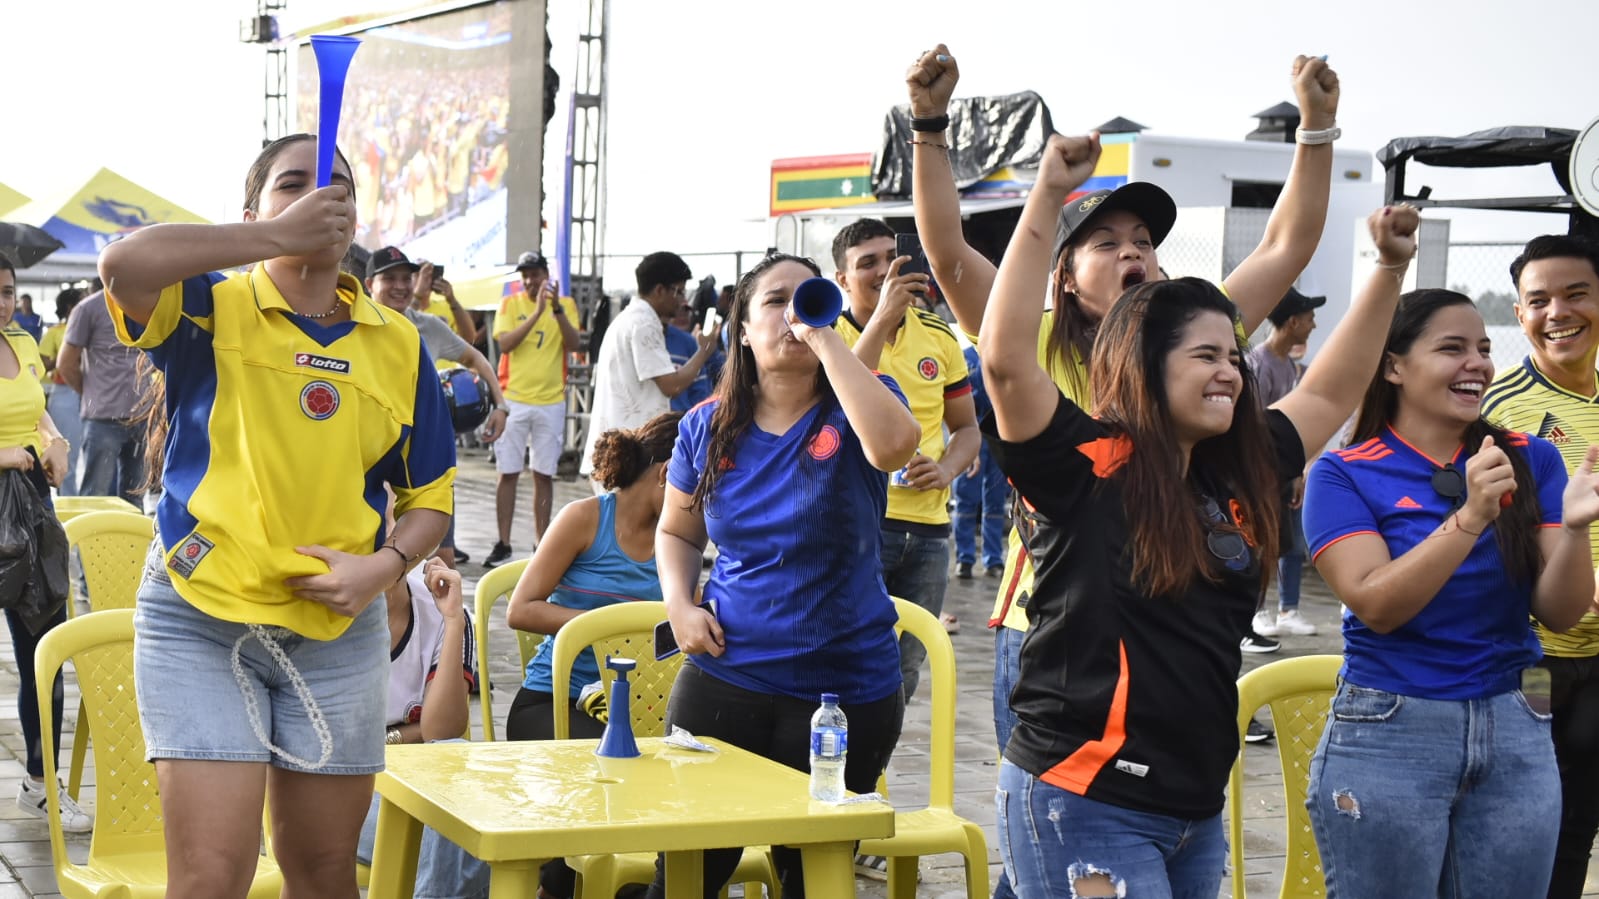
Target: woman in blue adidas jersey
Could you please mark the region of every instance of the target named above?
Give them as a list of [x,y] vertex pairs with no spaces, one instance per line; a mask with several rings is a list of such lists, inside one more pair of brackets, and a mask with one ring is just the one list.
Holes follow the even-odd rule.
[[1484,323],[1468,296],[1431,288],[1405,294],[1386,341],[1383,365],[1370,382],[1347,447],[1317,459],[1307,481],[1304,522],[1317,568],[1347,608],[1343,621],[1345,660],[1326,731],[1312,761],[1307,802],[1331,897],[1543,895],[1550,877],[1561,801],[1550,727],[1547,671],[1533,667],[1542,656],[1528,614],[1556,632],[1568,629],[1589,608],[1594,592],[1588,526],[1599,515],[1594,446],[1569,481],[1559,451],[1542,439],[1497,428],[1481,418],[1481,396],[1494,375]]
[[[449,521],[454,465],[453,431],[438,380],[413,325],[366,296],[358,280],[338,270],[355,228],[354,183],[340,155],[329,187],[315,189],[316,140],[300,133],[265,146],[246,176],[244,222],[220,225],[156,225],[108,246],[99,261],[120,339],[144,349],[165,378],[164,496],[157,512],[161,563],[146,570],[136,615],[135,678],[144,733],[162,795],[170,897],[243,897],[257,864],[264,797],[270,791],[274,850],[289,895],[356,896],[356,841],[384,755],[388,637],[385,603],[373,601],[437,545]],[[395,490],[396,526],[385,533],[386,484]]]
[[[1063,393],[1033,352],[1041,330],[1037,306],[1051,263],[1049,235],[1063,199],[1092,173],[1100,153],[1097,137],[1053,138],[1001,266],[983,319],[979,350],[994,415],[984,424],[995,457],[1022,498],[1019,526],[1037,571],[1017,683],[1010,698],[1018,720],[1004,751],[996,794],[1001,850],[1012,886],[1020,899],[1060,899],[1081,895],[1215,897],[1226,855],[1221,818],[1226,778],[1238,751],[1236,672],[1241,658],[1236,634],[1248,622],[1275,558],[1279,489],[1354,409],[1400,291],[1390,272],[1374,274],[1295,391],[1263,410],[1234,325],[1237,309],[1215,285],[1191,277],[1136,285],[1114,302],[1100,326],[1088,371],[1096,402],[1085,410]],[[1373,214],[1369,226],[1383,257],[1403,267],[1414,249],[1415,211],[1391,207]]]
[[[773,254],[741,278],[728,319],[728,359],[713,397],[684,415],[672,457],[656,548],[663,595],[677,643],[689,657],[673,688],[667,720],[698,735],[718,737],[804,772],[809,764],[809,722],[824,692],[838,693],[851,727],[845,782],[855,792],[871,791],[898,738],[903,714],[894,608],[883,584],[879,559],[879,527],[886,508],[887,473],[905,465],[915,451],[921,432],[892,379],[868,371],[832,328],[811,328],[794,318],[788,305],[797,285],[821,273],[809,259]],[[777,846],[773,853],[786,897],[804,897],[798,851]],[[740,856],[737,850],[706,852],[706,897],[717,895]],[[706,540],[715,541],[719,554],[702,595],[717,608],[715,617],[695,597]],[[660,872],[650,895],[662,895]]]

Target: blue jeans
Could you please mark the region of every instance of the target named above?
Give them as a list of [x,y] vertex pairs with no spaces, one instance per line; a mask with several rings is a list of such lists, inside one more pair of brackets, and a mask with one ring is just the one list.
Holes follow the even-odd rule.
[[83,425],[79,413],[81,398],[77,391],[64,384],[53,384],[47,400],[47,410],[61,435],[68,441],[68,456],[65,476],[57,492],[60,496],[73,496],[77,494],[78,461],[83,439]]
[[1108,877],[1116,895],[1146,899],[1216,899],[1227,853],[1221,814],[1201,820],[1187,820],[1123,808],[1091,800],[1039,780],[1006,759],[1000,767],[996,796],[1000,853],[1018,899],[1075,899],[1074,882],[1096,874]]
[[[949,556],[949,541],[947,537],[932,537],[884,529],[881,533],[881,555],[884,581],[889,595],[911,601],[937,616],[942,612],[948,578]],[[926,655],[925,647],[916,639],[903,633],[900,640],[900,661],[906,701],[910,700],[919,682],[919,672]]]
[[1005,520],[1008,489],[1005,476],[984,445],[979,452],[979,471],[975,477],[957,476],[952,486],[955,500],[954,532],[957,563],[972,564],[976,562],[975,544],[980,522],[984,568],[1003,566],[1006,543]]
[[[1017,718],[1009,703],[1009,697],[1019,678],[1020,651],[1025,632],[1000,625],[996,626],[993,687],[993,715],[998,748],[1002,754],[1011,733],[1017,723]],[[991,899],[1015,899],[1016,895],[1011,886],[1009,872],[1003,869]]]
[[85,496],[121,496],[142,509],[142,488],[145,477],[143,424],[138,422],[100,419],[85,419],[79,494]]
[[1303,566],[1307,553],[1303,534],[1302,509],[1289,508],[1285,502],[1281,507],[1280,525],[1281,529],[1280,543],[1281,547],[1278,564],[1279,611],[1298,609]]
[[1544,896],[1549,880],[1560,820],[1561,795],[1548,715],[1534,713],[1518,689],[1484,699],[1456,701],[1422,699],[1343,683],[1333,698],[1329,723],[1311,763],[1307,805],[1323,865],[1329,899],[1381,896]]
[[[414,893],[415,899],[487,899],[490,879],[490,867],[429,827],[424,827],[418,862]],[[357,858],[361,863],[370,865],[374,848],[379,798],[375,793],[363,824],[357,850]],[[465,742],[461,740],[446,740],[438,742]]]

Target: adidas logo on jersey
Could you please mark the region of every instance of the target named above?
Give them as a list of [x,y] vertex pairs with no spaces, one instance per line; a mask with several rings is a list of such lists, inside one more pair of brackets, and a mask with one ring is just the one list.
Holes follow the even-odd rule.
[[1543,436],[1551,443],[1556,446],[1564,446],[1569,444],[1571,439],[1561,427],[1556,426]]
[[1419,509],[1423,507],[1420,504],[1408,496],[1403,496],[1394,504],[1394,508],[1405,509]]

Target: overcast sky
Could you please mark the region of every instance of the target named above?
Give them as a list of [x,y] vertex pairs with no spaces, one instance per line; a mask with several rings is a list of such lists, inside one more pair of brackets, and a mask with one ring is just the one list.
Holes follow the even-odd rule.
[[[1112,8],[1107,4],[844,0],[807,0],[803,3],[616,0],[611,3],[608,252],[760,250],[771,241],[766,218],[769,162],[776,157],[873,151],[887,107],[904,101],[903,72],[919,51],[945,39],[962,63],[961,96],[1037,90],[1050,106],[1058,129],[1078,133],[1119,114],[1166,134],[1235,140],[1254,126],[1250,114],[1292,96],[1287,68],[1294,53],[1328,54],[1343,83],[1342,146],[1374,150],[1395,136],[1462,133],[1512,123],[1580,128],[1599,114],[1599,4],[1590,0],[1338,0],[1328,3],[1154,0]],[[9,78],[4,121],[11,132],[0,144],[0,180],[36,199],[75,185],[102,164],[213,220],[238,220],[243,174],[261,139],[263,50],[237,42],[238,20],[255,12],[250,0],[174,0],[153,4],[109,0],[3,1],[0,12]],[[1429,172],[1439,195],[1514,191],[1556,193],[1551,176],[1528,170],[1519,177],[1455,171]],[[1545,216],[1490,215],[1456,222],[1456,239],[1523,238],[1564,224]],[[578,14],[588,0],[554,0],[550,13],[555,64],[570,87]],[[389,5],[380,0],[290,0],[289,26]],[[550,170],[564,143],[564,100],[546,141]],[[624,287],[632,262],[621,260],[608,271],[607,287]],[[694,268],[730,278],[730,260],[705,260]]]

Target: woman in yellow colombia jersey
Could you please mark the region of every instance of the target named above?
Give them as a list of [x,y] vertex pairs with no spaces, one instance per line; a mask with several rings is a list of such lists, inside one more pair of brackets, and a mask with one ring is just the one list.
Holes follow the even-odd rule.
[[[242,224],[152,226],[108,247],[99,261],[119,338],[144,350],[166,379],[165,493],[157,513],[161,561],[147,570],[136,612],[135,679],[148,754],[154,760],[163,801],[170,897],[244,897],[257,862],[264,794],[270,790],[274,849],[289,895],[357,896],[354,867],[357,838],[383,758],[388,639],[384,603],[372,601],[438,544],[450,516],[455,446],[441,391],[414,325],[367,297],[358,280],[338,270],[356,225],[354,188],[348,163],[339,155],[329,187],[314,188],[316,139],[299,133],[268,144],[248,171]],[[384,533],[385,483],[396,492],[396,526]]]

